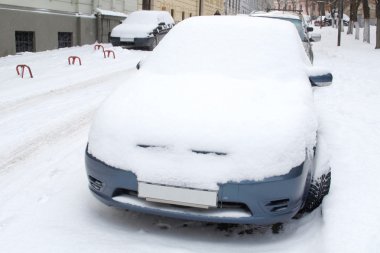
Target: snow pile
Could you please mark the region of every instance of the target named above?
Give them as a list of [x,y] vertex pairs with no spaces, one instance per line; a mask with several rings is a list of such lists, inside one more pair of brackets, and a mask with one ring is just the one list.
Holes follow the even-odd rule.
[[164,11],[137,11],[130,14],[127,19],[123,21],[123,23],[117,26],[112,30],[111,35],[112,37],[133,38],[137,38],[146,37],[157,27],[159,23],[163,22],[167,25],[171,24],[171,25],[175,24],[173,19],[168,12]]
[[[101,160],[112,166],[132,171],[137,174],[139,180],[198,188],[217,189],[217,184],[229,181],[258,180],[275,175],[285,174],[292,168],[302,163],[305,158],[305,148],[311,148],[315,143],[315,132],[317,128],[310,85],[305,71],[308,66],[300,40],[293,25],[286,22],[258,18],[256,22],[250,22],[252,18],[238,17],[192,18],[178,25],[143,64],[138,74],[114,93],[97,113],[89,138],[89,152]],[[191,33],[197,30],[197,36],[185,37],[184,33]],[[285,38],[281,46],[275,47],[280,38]],[[208,40],[219,41],[218,45],[210,44]],[[222,53],[226,46],[230,46],[228,52]],[[193,151],[211,152],[203,155]],[[225,37],[225,30],[229,31],[229,36]],[[217,39],[224,36],[224,41]],[[269,33],[268,27],[273,28]]]

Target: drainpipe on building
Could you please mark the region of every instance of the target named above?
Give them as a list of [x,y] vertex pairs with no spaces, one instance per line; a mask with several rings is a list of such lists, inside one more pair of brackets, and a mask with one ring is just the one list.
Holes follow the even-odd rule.
[[97,36],[96,36],[98,44],[99,43],[103,42],[102,41],[102,17],[101,13],[97,12],[99,13],[96,13],[96,32]]
[[77,16],[76,21],[77,39],[77,44],[81,46],[82,45],[81,36],[81,22],[80,13],[79,4],[79,0],[77,0],[75,1],[76,7],[76,12]]
[[79,15],[78,15],[76,19],[78,20],[76,20],[77,36],[77,44],[81,46],[82,45],[81,34],[81,19]]
[[203,14],[203,10],[204,0],[199,0],[199,16],[202,16]]

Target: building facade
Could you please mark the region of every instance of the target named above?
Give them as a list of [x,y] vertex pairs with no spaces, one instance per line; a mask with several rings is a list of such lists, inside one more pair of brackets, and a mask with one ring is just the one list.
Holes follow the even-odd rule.
[[261,11],[265,10],[270,9],[273,3],[269,0],[225,0],[224,2],[224,6],[225,12],[224,10],[225,15],[250,14],[253,11]]
[[224,10],[223,0],[32,0],[0,0],[0,57],[26,51],[33,52],[94,43],[96,41],[105,43],[109,42],[109,35],[113,28],[126,18],[128,14],[134,11],[143,9],[158,10],[162,10],[170,12],[176,22],[192,16],[205,15],[214,15],[216,11],[223,14]]
[[221,15],[224,11],[224,7],[223,0],[139,0],[138,7],[139,9],[152,10],[162,10],[169,11],[176,22],[182,21],[186,18],[194,16],[209,15],[213,15],[218,11]]

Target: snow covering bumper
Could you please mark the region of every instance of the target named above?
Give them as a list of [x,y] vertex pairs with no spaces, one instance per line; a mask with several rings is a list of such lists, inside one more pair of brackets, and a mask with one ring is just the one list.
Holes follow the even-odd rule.
[[148,48],[154,45],[155,41],[155,37],[138,38],[134,38],[134,40],[132,41],[122,41],[121,42],[120,37],[110,37],[110,42],[111,42],[113,46],[120,46],[126,48]]
[[221,184],[218,193],[218,207],[214,208],[204,209],[178,206],[167,204],[149,202],[143,199],[137,197],[138,191],[138,183],[136,175],[131,172],[112,167],[97,159],[86,151],[85,160],[89,183],[89,187],[95,197],[108,206],[113,206],[118,208],[156,215],[188,220],[221,223],[246,224],[256,224],[260,225],[273,224],[286,221],[292,218],[302,207],[308,191],[310,183],[310,163],[306,161],[300,165],[290,170],[289,174],[268,178],[262,181],[245,181],[237,183],[232,182],[230,183]]

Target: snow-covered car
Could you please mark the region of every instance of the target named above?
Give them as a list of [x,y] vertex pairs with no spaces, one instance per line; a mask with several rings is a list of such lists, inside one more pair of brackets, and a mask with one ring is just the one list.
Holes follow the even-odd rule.
[[119,25],[114,28],[111,33],[110,40],[113,46],[121,46],[127,48],[147,48],[152,50],[169,31],[173,27],[175,23],[173,19],[168,12],[164,11],[135,11],[129,15],[127,19],[124,20],[122,24]]
[[302,15],[296,12],[284,11],[269,11],[271,12],[259,13],[255,13],[255,12],[250,14],[251,17],[256,17],[273,18],[288,21],[292,23],[296,27],[300,37],[302,41],[306,52],[311,62],[313,62],[314,57],[311,42],[317,42],[321,40],[321,35],[317,33],[310,34],[308,33],[313,31],[313,28],[308,26],[307,22],[304,19]]
[[310,211],[318,207],[329,190],[330,180],[330,168],[324,142],[321,133],[317,134],[318,126],[313,100],[313,86],[326,86],[332,82],[332,74],[312,66],[306,55],[294,25],[275,19],[259,18],[253,23],[250,17],[222,16],[191,17],[175,26],[150,55],[140,63],[140,68],[106,100],[97,112],[91,127],[85,158],[90,190],[99,200],[108,205],[140,212],[176,218],[211,222],[253,224],[272,224],[289,220],[300,212]]
[[[320,20],[323,20],[322,25],[323,26],[331,26],[333,21],[332,18],[331,14],[327,13],[326,16],[319,16],[315,22],[314,23],[315,26],[320,26]],[[348,26],[349,24],[350,18],[345,14],[344,13],[342,18],[343,20],[343,24],[344,26]],[[338,14],[336,14],[336,19],[338,19]]]

